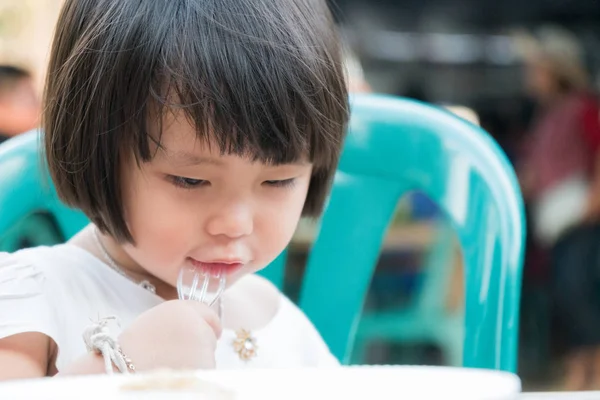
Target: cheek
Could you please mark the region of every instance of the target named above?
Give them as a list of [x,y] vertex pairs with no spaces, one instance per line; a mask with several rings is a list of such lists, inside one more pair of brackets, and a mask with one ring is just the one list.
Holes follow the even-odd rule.
[[193,218],[184,205],[178,202],[173,190],[168,187],[166,182],[160,182],[157,178],[145,176],[143,172],[139,172],[130,182],[125,192],[126,221],[136,243],[135,248],[142,254],[148,253],[154,260],[164,262],[173,255],[181,252],[188,245],[187,241],[192,240],[195,236],[189,233],[193,230]]
[[[181,261],[180,257],[199,245],[214,245],[213,238],[207,236],[202,227],[206,219],[205,213],[215,209],[215,204],[223,204],[220,200],[206,198],[176,189],[154,176],[149,176],[139,171],[128,178],[124,190],[124,198],[127,224],[136,242],[136,246],[127,246],[126,250],[132,258],[156,275],[160,275],[171,266]],[[267,265],[287,246],[293,235],[302,213],[310,180],[304,179],[290,189],[273,189],[282,192],[271,192],[249,201],[254,213],[254,227],[252,235],[243,241],[252,251],[258,269]],[[197,207],[199,202],[206,202],[202,208]]]
[[302,213],[308,189],[308,181],[304,185],[297,187],[282,200],[277,202],[277,204],[272,204],[261,213],[261,217],[256,222],[255,228],[256,238],[260,244],[261,248],[262,261],[268,263],[278,256],[288,245],[294,234]]

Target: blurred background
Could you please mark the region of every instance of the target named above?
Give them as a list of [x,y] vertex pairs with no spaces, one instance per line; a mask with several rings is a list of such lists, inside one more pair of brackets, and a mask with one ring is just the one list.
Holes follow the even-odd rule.
[[[595,153],[600,142],[597,97],[600,74],[600,1],[586,0],[368,0],[330,0],[348,48],[347,61],[352,90],[392,94],[444,106],[486,129],[500,144],[518,171],[532,224],[525,267],[522,299],[519,373],[527,390],[557,390],[576,387],[583,373],[600,375],[600,340],[584,332],[574,339],[563,311],[582,309],[597,302],[580,289],[580,302],[566,303],[556,296],[556,282],[565,270],[572,272],[582,261],[564,260],[556,246],[569,228],[581,225],[595,227],[600,208],[600,200],[581,200],[588,189],[596,185]],[[461,319],[462,285],[461,253],[450,232],[439,228],[445,218],[423,194],[414,193],[400,201],[396,218],[388,233],[364,312],[413,308],[418,311],[428,287],[444,279],[446,289],[436,299],[451,317]],[[0,141],[37,126],[47,53],[61,0],[0,0]],[[452,349],[424,338],[420,340],[365,340],[356,352],[355,362],[400,364],[407,363],[440,365],[453,364]],[[291,247],[292,266],[286,278],[288,293],[295,294],[315,227],[308,221],[303,221]],[[445,272],[433,277],[428,268],[441,240],[449,248]],[[587,232],[578,258],[594,257],[596,230]],[[600,320],[600,308],[587,314],[592,330],[600,331],[593,318]],[[559,182],[560,192],[549,196],[547,188]],[[584,279],[597,276],[588,270],[577,274]],[[588,350],[585,357],[579,354],[582,347]]]

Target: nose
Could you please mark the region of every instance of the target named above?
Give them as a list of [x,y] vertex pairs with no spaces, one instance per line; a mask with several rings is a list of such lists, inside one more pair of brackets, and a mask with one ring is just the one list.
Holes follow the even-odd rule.
[[209,234],[215,236],[225,236],[234,239],[249,235],[253,232],[253,214],[251,209],[252,208],[245,204],[233,204],[229,206],[220,207],[208,220],[206,228]]

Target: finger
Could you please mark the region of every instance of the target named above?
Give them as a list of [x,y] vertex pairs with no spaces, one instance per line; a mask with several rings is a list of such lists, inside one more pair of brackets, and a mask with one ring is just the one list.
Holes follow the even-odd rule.
[[190,300],[186,300],[185,303],[195,311],[212,329],[217,338],[221,337],[222,330],[222,326],[221,321],[219,317],[215,311],[203,303],[196,301]]

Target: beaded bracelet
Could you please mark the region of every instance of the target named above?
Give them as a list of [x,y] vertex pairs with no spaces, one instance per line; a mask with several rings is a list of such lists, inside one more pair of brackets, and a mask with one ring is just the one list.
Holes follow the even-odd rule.
[[102,319],[88,326],[84,332],[83,337],[86,347],[89,352],[94,352],[103,356],[105,365],[106,374],[113,375],[113,364],[122,374],[134,373],[136,369],[130,358],[125,355],[118,343],[116,338],[112,336],[107,326],[108,322],[117,318],[112,317]]
[[118,349],[119,356],[120,355],[123,359],[127,368],[126,369],[127,371],[131,373],[135,373],[136,369],[135,366],[130,358],[125,355],[120,347]]

